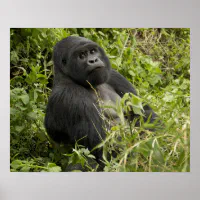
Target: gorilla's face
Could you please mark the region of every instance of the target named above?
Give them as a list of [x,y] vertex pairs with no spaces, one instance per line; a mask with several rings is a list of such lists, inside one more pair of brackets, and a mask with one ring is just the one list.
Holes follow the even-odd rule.
[[[71,36],[59,42],[57,48],[54,49],[54,60],[55,68],[61,68],[63,73],[68,76],[72,79],[77,83],[84,86],[89,86],[88,81],[91,85],[96,86],[105,82],[108,80],[110,72],[110,63],[108,58],[102,48],[101,48],[95,43],[91,41],[84,38],[78,37],[73,37]],[[60,53],[59,56],[60,61],[56,56],[56,52]]]
[[68,72],[71,78],[79,83],[79,84],[84,85],[88,85],[87,80],[90,84],[94,85],[98,85],[105,82],[108,78],[110,68],[110,64],[107,62],[109,62],[104,53],[96,44],[84,44],[86,45],[81,45],[75,49],[74,50],[71,55],[71,57],[68,64],[69,70]]

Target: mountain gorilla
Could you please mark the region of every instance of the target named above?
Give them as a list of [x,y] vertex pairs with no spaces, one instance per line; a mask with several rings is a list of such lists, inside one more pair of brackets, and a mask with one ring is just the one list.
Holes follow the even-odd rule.
[[[103,102],[111,102],[115,104],[118,99],[121,99],[125,93],[132,93],[136,95],[136,92],[131,83],[129,82],[121,75],[113,69],[111,69],[110,62],[103,49],[94,42],[82,37],[71,36],[62,40],[55,45],[53,53],[54,69],[55,73],[54,84],[52,91],[47,107],[45,119],[45,126],[48,134],[55,142],[74,145],[77,140],[86,147],[88,147],[90,150],[100,143],[105,137],[104,121],[98,111],[99,105],[97,96],[95,92],[96,91]],[[150,116],[152,122],[157,116],[147,104],[144,108],[145,112],[145,121]],[[102,149],[97,150],[93,152],[98,162],[102,158]],[[108,113],[117,121],[117,114],[113,110]],[[135,116],[133,112],[132,120]]]

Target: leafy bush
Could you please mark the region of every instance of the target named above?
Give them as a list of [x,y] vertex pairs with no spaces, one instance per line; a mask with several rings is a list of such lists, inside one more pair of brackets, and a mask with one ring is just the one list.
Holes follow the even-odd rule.
[[[70,35],[76,35],[86,37],[96,42],[103,47],[109,58],[113,67],[127,78],[137,89],[139,97],[131,96],[131,98],[125,96],[118,105],[114,107],[119,115],[122,123],[114,126],[107,132],[107,138],[103,143],[98,146],[104,146],[104,160],[105,166],[103,171],[129,171],[133,172],[138,171],[144,172],[151,171],[190,171],[190,29],[123,29],[93,28],[87,29],[83,28],[77,29],[35,29],[27,28],[25,29],[11,29],[10,32],[10,86],[11,90],[10,115],[10,132],[11,136],[10,147],[11,171],[64,171],[72,166],[72,170],[81,171],[74,166],[78,165],[82,167],[82,171],[98,171],[98,164],[94,162],[94,157],[88,149],[80,145],[76,144],[72,151],[61,145],[54,144],[47,135],[43,124],[46,106],[52,85],[53,75],[52,50],[54,45],[62,39]],[[139,120],[141,127],[135,127],[136,120],[128,124],[124,118],[122,110],[128,109],[124,103],[125,100],[134,106],[136,112],[140,115],[143,106],[146,102],[157,112],[165,125],[163,129],[152,132],[145,129],[149,124],[143,122],[141,118]],[[115,156],[112,156],[114,151]]]

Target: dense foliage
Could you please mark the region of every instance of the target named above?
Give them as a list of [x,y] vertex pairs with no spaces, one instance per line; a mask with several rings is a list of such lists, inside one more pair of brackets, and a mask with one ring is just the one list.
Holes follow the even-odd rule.
[[[91,161],[94,157],[90,151],[86,148],[77,144],[72,151],[61,145],[54,144],[49,138],[45,131],[43,120],[46,106],[51,89],[53,80],[53,71],[52,54],[53,46],[60,40],[70,35],[77,35],[86,37],[98,43],[106,52],[110,59],[113,68],[114,68],[126,77],[137,89],[139,97],[124,97],[116,109],[123,123],[113,127],[107,134],[107,139],[99,146],[104,146],[104,158],[105,166],[104,171],[129,171],[133,172],[138,171],[144,172],[157,171],[190,171],[190,33],[189,29],[102,29],[98,28],[82,29],[34,29],[27,28],[23,29],[10,29],[10,89],[11,96],[10,107],[10,149],[11,171],[42,171],[55,172],[64,171],[72,167],[73,171],[78,171],[75,166],[80,165],[84,171],[96,171],[98,170],[90,165]],[[140,120],[141,127],[135,127],[133,123],[128,125],[124,119],[122,110],[128,109],[126,106],[127,98],[134,108],[136,113],[141,114],[142,107],[147,101],[158,114],[162,118],[162,122],[165,124],[163,128],[154,132],[149,131],[143,128],[150,125]],[[115,156],[107,159],[111,152],[115,152]]]

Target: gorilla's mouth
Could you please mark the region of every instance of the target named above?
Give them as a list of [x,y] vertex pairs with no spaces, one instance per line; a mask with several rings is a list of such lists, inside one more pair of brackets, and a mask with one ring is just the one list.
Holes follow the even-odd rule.
[[96,67],[89,72],[89,74],[93,73],[95,71],[103,68],[103,66],[98,66]]

